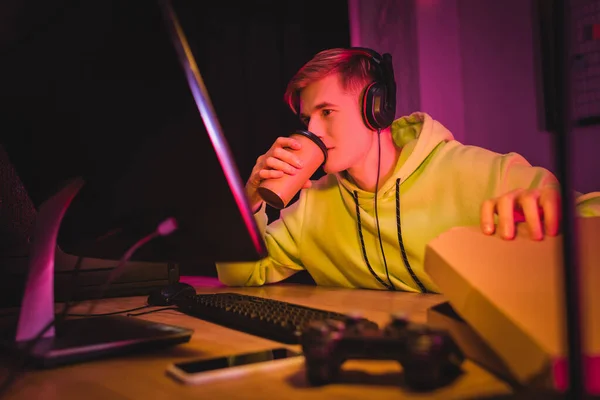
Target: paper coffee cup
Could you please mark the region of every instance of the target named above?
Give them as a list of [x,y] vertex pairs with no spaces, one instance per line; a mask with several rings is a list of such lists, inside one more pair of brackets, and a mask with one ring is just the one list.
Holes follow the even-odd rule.
[[289,136],[301,143],[301,148],[297,150],[293,149],[288,149],[297,154],[304,166],[294,175],[285,174],[281,177],[264,180],[258,188],[258,193],[265,202],[276,209],[282,209],[286,207],[303,186],[317,170],[327,160],[327,149],[324,143],[320,140],[318,136],[311,132],[303,130],[297,130]]

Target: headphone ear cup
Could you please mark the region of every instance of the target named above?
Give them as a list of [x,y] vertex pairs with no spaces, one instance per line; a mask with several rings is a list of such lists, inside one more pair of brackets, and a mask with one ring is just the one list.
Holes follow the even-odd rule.
[[379,82],[372,82],[366,89],[363,98],[363,118],[367,127],[372,130],[384,129],[394,121],[389,121],[389,112],[387,112],[387,106],[385,96],[386,92],[383,84]]

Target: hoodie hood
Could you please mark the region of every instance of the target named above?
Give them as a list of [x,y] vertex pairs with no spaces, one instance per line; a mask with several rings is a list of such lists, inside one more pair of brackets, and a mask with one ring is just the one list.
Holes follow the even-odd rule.
[[[379,193],[386,193],[394,189],[395,183],[399,178],[401,183],[406,180],[422,163],[440,143],[454,140],[452,133],[440,123],[427,114],[422,112],[416,112],[406,116],[402,117],[394,121],[390,128],[393,141],[399,147],[404,149],[398,160],[394,174],[386,182],[380,182],[380,186]],[[372,196],[372,195],[357,187],[356,184],[347,178],[347,174],[345,172],[336,174],[336,176],[341,185],[351,192],[357,192],[366,196]]]

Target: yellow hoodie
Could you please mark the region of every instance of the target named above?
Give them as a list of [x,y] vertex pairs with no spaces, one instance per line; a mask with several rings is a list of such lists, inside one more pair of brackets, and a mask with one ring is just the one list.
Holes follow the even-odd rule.
[[[517,188],[537,188],[557,184],[556,178],[547,170],[540,167],[533,167],[520,155],[513,153],[502,155],[477,147],[464,145],[454,140],[453,135],[443,126],[425,113],[415,113],[395,121],[390,128],[395,144],[403,148],[393,175],[386,182],[381,182],[377,200],[378,216],[381,234],[381,243],[378,234],[374,206],[374,194],[360,189],[350,181],[345,173],[327,175],[312,184],[312,188],[302,190],[298,200],[280,213],[280,218],[269,225],[264,207],[255,215],[259,228],[264,236],[269,256],[257,262],[216,263],[218,277],[222,283],[232,286],[257,286],[282,280],[305,268],[318,285],[354,288],[383,289],[391,287],[390,280],[397,290],[438,292],[437,287],[423,270],[425,247],[430,240],[452,227],[478,225],[481,205],[484,201]],[[585,216],[600,215],[599,209],[586,207]],[[589,200],[582,197],[581,207]]]

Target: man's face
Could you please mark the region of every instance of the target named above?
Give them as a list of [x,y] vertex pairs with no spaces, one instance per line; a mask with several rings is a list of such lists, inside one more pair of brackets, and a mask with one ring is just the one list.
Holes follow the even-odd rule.
[[335,173],[349,169],[361,162],[365,157],[371,145],[374,132],[368,129],[363,122],[359,99],[360,93],[345,92],[341,86],[338,74],[333,74],[311,84],[301,91],[300,98],[300,110],[302,119],[307,125],[309,131],[319,136],[328,148],[328,159],[324,167],[325,173]]

